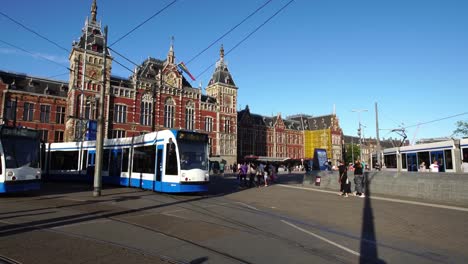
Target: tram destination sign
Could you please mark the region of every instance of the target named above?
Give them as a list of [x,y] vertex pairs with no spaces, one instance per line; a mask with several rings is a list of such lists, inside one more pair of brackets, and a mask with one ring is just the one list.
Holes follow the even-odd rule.
[[23,128],[21,128],[7,127],[4,126],[0,128],[1,130],[1,135],[4,136],[18,136],[23,137],[34,138],[38,137],[38,132],[34,130]]
[[183,131],[179,131],[177,135],[177,139],[180,140],[190,141],[199,142],[208,142],[208,135],[206,134],[189,132]]

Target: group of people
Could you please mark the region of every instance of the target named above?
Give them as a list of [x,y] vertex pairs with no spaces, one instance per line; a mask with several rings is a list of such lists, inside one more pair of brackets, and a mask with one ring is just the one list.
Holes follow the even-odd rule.
[[[356,160],[352,167],[353,172],[354,170],[354,176],[355,190],[354,195],[360,197],[365,197],[364,190],[365,181],[364,176],[364,171],[365,165],[360,160]],[[348,177],[347,173],[350,168],[341,161],[339,161],[338,172],[339,170],[339,178],[338,180],[340,184],[340,196],[348,197],[352,193],[351,188],[351,182]]]
[[257,165],[253,163],[248,163],[244,162],[243,164],[238,163],[238,173],[237,177],[240,187],[258,187],[263,186],[267,187],[270,184],[275,181],[276,177],[276,167],[272,164],[266,164],[260,163]]

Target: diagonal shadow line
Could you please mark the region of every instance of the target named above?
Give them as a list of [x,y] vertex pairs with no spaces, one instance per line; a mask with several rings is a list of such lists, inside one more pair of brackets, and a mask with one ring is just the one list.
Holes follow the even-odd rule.
[[363,175],[364,176],[365,198],[362,218],[363,218],[361,231],[360,250],[360,257],[359,262],[360,264],[373,263],[382,263],[380,264],[387,263],[380,259],[378,255],[377,242],[375,226],[372,206],[370,197],[371,193],[371,188],[370,188],[373,177],[370,177],[368,172]]
[[[151,193],[148,194],[135,196],[119,196],[115,198],[111,199],[89,200],[72,204],[67,205],[53,206],[46,207],[33,209],[20,210],[16,211],[4,212],[0,213],[0,216],[3,215],[19,213],[31,212],[38,211],[54,209],[69,208],[79,206],[89,205],[98,203],[113,202],[122,202],[120,201],[139,199],[142,197],[146,196],[150,196],[153,194]],[[129,197],[127,198],[124,197]]]
[[57,212],[55,211],[46,211],[48,212],[31,213],[27,214],[23,214],[7,216],[0,217],[0,220],[4,220],[7,219],[23,217],[28,216],[32,216],[43,215]]
[[95,214],[101,214],[107,211],[97,211],[95,212],[78,214],[66,216],[58,217],[50,219],[44,220],[33,221],[22,223],[8,223],[8,225],[0,227],[0,237],[23,233],[32,231],[42,229],[50,228],[58,226],[71,224],[83,222],[100,218],[100,216]]
[[57,227],[69,225],[89,221],[105,218],[111,218],[128,214],[146,211],[147,210],[155,209],[180,204],[208,199],[215,198],[215,197],[224,196],[224,194],[213,196],[205,196],[181,201],[177,201],[165,204],[156,205],[144,207],[136,209],[130,209],[122,211],[115,212],[105,213],[107,211],[96,211],[98,212],[79,214],[70,216],[58,217],[50,219],[36,221],[32,221],[19,224],[10,224],[6,226],[0,227],[0,237],[5,236],[17,234],[39,229],[44,229]]

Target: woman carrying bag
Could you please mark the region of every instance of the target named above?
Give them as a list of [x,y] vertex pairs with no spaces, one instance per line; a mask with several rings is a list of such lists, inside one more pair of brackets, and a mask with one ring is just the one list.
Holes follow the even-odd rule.
[[339,179],[341,196],[348,197],[348,194],[351,193],[351,183],[348,178],[347,173],[347,168],[342,161],[339,161],[339,175],[340,175]]

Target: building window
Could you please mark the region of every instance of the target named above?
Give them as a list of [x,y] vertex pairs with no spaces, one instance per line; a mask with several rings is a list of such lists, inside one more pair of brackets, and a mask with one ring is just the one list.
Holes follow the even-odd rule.
[[40,122],[43,123],[49,123],[50,119],[51,106],[49,105],[41,105],[40,110]]
[[119,123],[125,123],[127,118],[127,106],[123,105],[115,105],[114,110],[114,122]]
[[227,119],[225,119],[224,126],[224,132],[226,133],[230,133],[231,131],[231,120]]
[[17,106],[16,108],[17,102],[15,101],[7,100],[6,103],[6,107],[5,105],[6,110],[5,117],[6,119],[11,120],[16,119],[16,112]]
[[194,128],[194,114],[195,110],[194,109],[194,105],[192,101],[191,101],[187,103],[185,111],[186,121],[185,127],[189,130],[193,130]]
[[56,111],[56,123],[59,124],[64,124],[65,114],[65,107],[63,106],[57,106]]
[[112,130],[112,138],[124,138],[126,134],[124,130]]
[[40,135],[41,140],[44,142],[48,142],[48,132],[50,131],[46,130],[38,130]]
[[164,125],[166,128],[170,128],[174,127],[174,123],[175,107],[174,100],[173,102],[172,98],[168,98],[165,103],[164,112]]
[[152,110],[153,106],[152,99],[153,99],[150,94],[144,94],[142,98],[141,106],[140,123],[141,125],[150,126],[152,125]]
[[205,131],[210,132],[214,131],[213,130],[213,121],[212,117],[205,117]]
[[25,121],[33,121],[34,105],[34,104],[26,102],[25,104],[24,102],[24,106],[23,119]]
[[64,142],[64,132],[62,131],[55,131],[54,136],[54,142]]

